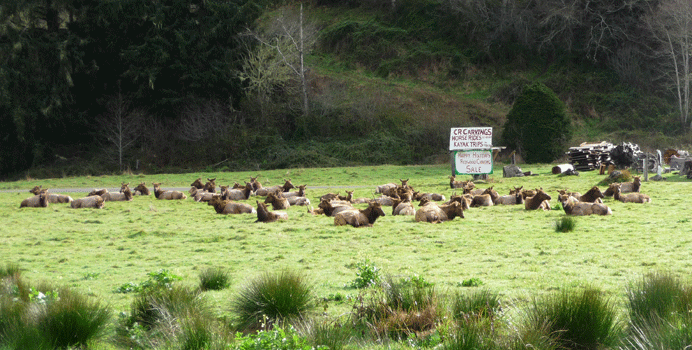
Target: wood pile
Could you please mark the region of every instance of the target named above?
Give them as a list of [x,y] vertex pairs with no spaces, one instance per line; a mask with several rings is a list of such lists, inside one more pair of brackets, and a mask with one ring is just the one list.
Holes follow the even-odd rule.
[[602,164],[613,164],[610,153],[614,146],[613,144],[605,141],[598,143],[583,143],[576,147],[570,147],[568,153],[570,164],[572,164],[577,171],[589,171],[599,169]]

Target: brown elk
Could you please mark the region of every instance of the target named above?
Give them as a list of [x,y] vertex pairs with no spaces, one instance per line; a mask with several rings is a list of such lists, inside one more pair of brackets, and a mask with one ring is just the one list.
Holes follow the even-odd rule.
[[141,195],[150,195],[150,191],[149,190],[146,186],[144,182],[141,183],[133,189],[133,194],[135,194],[136,195],[138,191],[140,194]]
[[182,192],[178,191],[166,191],[160,188],[161,183],[152,183],[154,190],[154,194],[157,199],[164,200],[183,200],[188,197]]
[[281,192],[280,191],[276,191],[276,192],[269,193],[265,200],[264,204],[272,204],[273,209],[276,210],[283,210],[287,209],[291,206],[290,205],[289,201],[285,198],[283,196]]
[[199,189],[193,186],[189,191],[188,191],[192,199],[193,199],[198,202],[209,202],[212,198],[216,196],[220,196],[220,194],[213,193],[202,190],[204,189]]
[[133,195],[129,187],[129,183],[121,183],[120,192],[108,192],[101,196],[104,201],[132,201]]
[[256,210],[257,214],[257,220],[254,222],[274,222],[278,220],[287,220],[288,216],[286,212],[273,212],[268,210],[266,204],[256,200],[257,206]]
[[582,202],[575,199],[574,197],[566,195],[562,195],[565,199],[561,202],[563,209],[567,215],[579,216],[594,215],[612,215],[612,210],[607,206],[602,203]]
[[83,198],[75,199],[70,203],[72,208],[91,208],[100,209],[104,207],[104,200],[101,196],[97,195],[88,196]]
[[340,212],[334,215],[334,224],[338,226],[345,225],[350,225],[354,227],[371,227],[380,216],[386,216],[380,204],[372,201],[366,209],[353,209]]
[[322,213],[323,213],[327,216],[333,216],[338,213],[342,211],[351,209],[355,209],[351,204],[347,202],[322,200],[318,206]]
[[472,207],[489,206],[493,206],[498,199],[500,194],[493,190],[494,185],[490,187],[485,189],[481,195],[477,195],[473,196],[472,203],[468,206]]
[[530,197],[525,198],[524,204],[526,210],[535,210],[539,209],[546,210],[551,210],[550,204],[551,196],[541,189],[537,189],[535,195]]
[[648,195],[640,193],[630,193],[622,194],[619,185],[614,187],[614,191],[613,198],[620,201],[624,203],[647,203],[651,202],[651,198]]
[[204,188],[204,184],[201,182],[201,178],[197,178],[194,182],[189,185],[192,187],[194,187],[198,189],[202,189]]
[[44,207],[42,208],[48,207],[49,202],[48,197],[47,189],[42,189],[36,194],[32,197],[23,200],[20,204],[20,208],[27,207]]
[[460,202],[453,202],[447,205],[438,205],[433,202],[429,202],[429,203],[420,207],[415,214],[415,221],[420,222],[440,223],[444,221],[453,220],[456,216],[464,218],[462,206]]
[[216,178],[211,179],[207,178],[207,184],[206,182],[202,189],[202,190],[208,192],[212,193],[216,193],[216,184],[215,182]]
[[393,216],[400,215],[415,215],[415,210],[410,200],[405,201],[400,199],[395,199],[393,202],[392,209],[393,207],[392,214]]
[[73,200],[70,196],[54,193],[49,193],[48,194],[47,189],[42,189],[42,186],[36,186],[31,190],[29,192],[34,194],[35,195],[39,195],[41,191],[45,191],[47,195],[47,199],[48,203],[69,203]]
[[245,203],[241,203],[229,200],[223,200],[217,193],[207,204],[214,207],[215,211],[219,214],[255,214],[256,212],[255,208],[250,205]]
[[104,188],[102,189],[95,189],[88,193],[87,196],[96,196],[94,195],[102,196],[109,192],[108,189]]
[[604,198],[604,194],[601,191],[597,186],[593,186],[592,188],[583,195],[579,196],[581,197],[576,197],[579,201],[583,202],[598,203],[603,203],[602,198]]
[[614,195],[615,190],[615,186],[619,185],[621,194],[625,193],[638,192],[640,191],[641,184],[641,180],[640,176],[635,176],[632,182],[615,183],[611,183],[608,189],[602,194],[609,197]]
[[245,200],[249,199],[253,191],[253,187],[251,183],[245,183],[244,187],[236,189],[229,189],[228,186],[220,186],[221,199],[228,200]]
[[496,204],[507,205],[512,205],[523,204],[524,198],[521,193],[521,190],[523,186],[519,187],[515,186],[513,190],[510,190],[510,194],[501,196],[498,198]]
[[450,181],[450,188],[453,189],[457,189],[461,188],[462,189],[467,185],[468,181],[457,181],[455,175],[453,175],[449,177]]
[[270,193],[280,190],[282,192],[288,192],[295,187],[292,183],[290,179],[287,179],[289,180],[284,179],[284,185],[280,186],[279,185],[268,187],[264,187],[258,188],[255,192],[257,196],[266,196]]

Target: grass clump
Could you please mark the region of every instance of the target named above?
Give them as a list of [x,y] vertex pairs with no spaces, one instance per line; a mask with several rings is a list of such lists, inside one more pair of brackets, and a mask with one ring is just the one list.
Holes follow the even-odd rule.
[[220,268],[208,268],[200,273],[199,277],[200,279],[200,288],[202,291],[213,290],[221,290],[226,288],[230,286],[230,277],[227,271]]
[[493,317],[499,310],[501,306],[499,295],[486,289],[482,289],[469,294],[463,293],[457,293],[452,299],[451,311],[453,319],[466,319],[470,317],[476,318]]
[[562,216],[561,218],[556,220],[555,225],[555,232],[560,233],[564,233],[571,232],[575,229],[576,225],[576,220],[574,217],[568,216]]
[[243,287],[232,303],[231,309],[236,314],[239,328],[246,330],[260,329],[264,326],[269,327],[278,322],[300,320],[314,305],[312,287],[308,282],[306,276],[292,271],[284,270],[277,273],[266,273],[256,278]]
[[527,328],[529,333],[534,333],[539,330],[545,331],[545,337],[555,337],[555,341],[564,349],[595,349],[615,346],[621,334],[621,329],[613,303],[604,297],[601,291],[591,288],[587,288],[581,291],[566,291],[548,296],[541,300],[534,300],[533,306],[528,310],[527,321]]
[[[15,284],[14,288],[5,288],[0,295],[0,338],[0,347],[5,346],[10,349],[64,349],[72,347],[85,347],[87,343],[101,336],[110,319],[110,309],[99,303],[66,287],[56,287],[46,284],[41,284],[35,287],[29,287],[27,292],[21,292],[26,286],[22,284]],[[3,283],[9,282],[3,278]]]

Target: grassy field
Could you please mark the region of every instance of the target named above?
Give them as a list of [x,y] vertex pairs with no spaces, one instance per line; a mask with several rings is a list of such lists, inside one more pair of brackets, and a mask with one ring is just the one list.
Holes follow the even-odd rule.
[[[4,262],[18,264],[26,281],[45,281],[69,286],[109,303],[115,312],[127,311],[134,296],[113,291],[127,282],[139,283],[147,279],[147,274],[165,269],[183,278],[181,283],[197,286],[199,272],[208,267],[221,267],[231,272],[231,287],[225,290],[205,293],[212,299],[219,316],[227,316],[231,299],[243,283],[263,272],[290,269],[306,273],[314,283],[317,296],[331,300],[333,295],[354,296],[359,292],[346,286],[356,278],[356,264],[369,260],[385,274],[404,277],[419,276],[435,284],[438,290],[451,293],[463,288],[463,282],[473,279],[500,295],[506,308],[523,305],[536,296],[574,286],[598,287],[622,303],[627,285],[648,272],[666,271],[682,277],[692,276],[692,262],[687,254],[692,248],[689,230],[692,184],[677,175],[666,174],[666,181],[643,183],[641,190],[653,198],[650,204],[624,204],[607,197],[605,202],[614,210],[611,217],[577,217],[575,231],[558,234],[553,227],[564,211],[525,211],[523,206],[498,206],[466,210],[464,218],[441,224],[416,223],[411,216],[391,216],[390,206],[372,228],[335,227],[331,217],[309,215],[305,207],[288,208],[289,221],[257,224],[253,215],[217,215],[211,206],[188,199],[183,201],[162,201],[150,196],[136,196],[132,202],[107,202],[104,210],[71,209],[68,204],[52,204],[47,208],[19,208],[19,203],[30,195],[27,191],[36,185],[53,188],[117,188],[121,182],[140,183],[163,182],[163,187],[187,187],[196,177],[215,177],[218,184],[242,183],[257,175],[264,186],[282,183],[288,177],[296,184],[306,184],[308,196],[316,207],[320,195],[353,189],[355,197],[372,197],[376,185],[407,179],[416,190],[450,195],[448,164],[436,165],[300,169],[255,172],[197,173],[178,175],[131,175],[46,179],[0,183],[0,190],[20,189],[25,191],[0,193],[0,254]],[[583,171],[580,176],[563,177],[550,174],[552,165],[521,165],[522,169],[539,175],[521,178],[502,178],[502,164],[497,164],[487,183],[477,183],[477,187],[493,186],[502,195],[515,186],[541,187],[552,195],[558,188],[585,192],[607,176]],[[323,303],[328,314],[337,315],[351,310],[349,301]],[[77,199],[86,193],[67,193]],[[551,202],[557,210],[556,195]]]

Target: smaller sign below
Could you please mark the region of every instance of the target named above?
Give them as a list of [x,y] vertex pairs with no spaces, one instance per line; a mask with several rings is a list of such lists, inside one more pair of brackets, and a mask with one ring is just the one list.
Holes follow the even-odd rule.
[[470,151],[459,151],[455,152],[454,156],[455,174],[460,175],[487,174],[493,174],[493,161],[492,150],[472,150]]
[[476,149],[488,149],[492,147],[492,127],[470,127],[466,128],[452,128],[450,134],[450,144],[449,151]]

